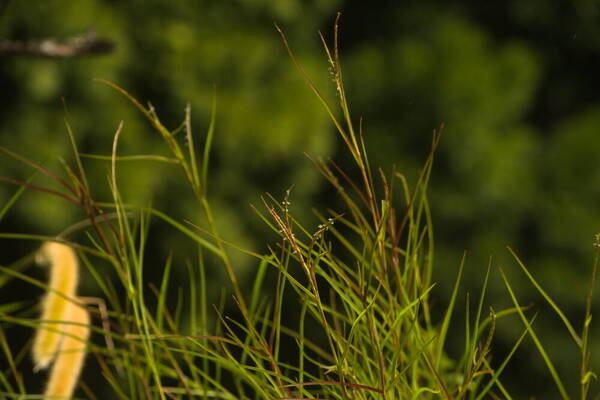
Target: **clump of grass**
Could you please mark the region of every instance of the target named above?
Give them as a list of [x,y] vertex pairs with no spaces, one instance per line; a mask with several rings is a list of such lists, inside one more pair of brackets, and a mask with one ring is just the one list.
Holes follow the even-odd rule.
[[[371,167],[361,128],[354,124],[344,89],[338,44],[338,25],[336,21],[332,48],[321,36],[336,86],[337,106],[332,106],[304,71],[281,33],[290,57],[331,118],[354,164],[345,170],[333,161],[311,160],[326,180],[335,188],[342,203],[339,209],[317,210],[318,226],[308,226],[294,217],[290,190],[281,198],[267,194],[263,206],[255,208],[257,214],[272,230],[275,240],[263,254],[246,250],[224,240],[217,230],[207,192],[209,156],[214,129],[215,106],[201,156],[197,156],[188,105],[183,123],[175,131],[165,128],[151,104],[145,107],[126,91],[110,82],[105,82],[130,100],[163,138],[173,158],[152,156],[119,156],[118,143],[123,124],[115,132],[112,155],[94,155],[110,162],[112,202],[95,201],[70,129],[77,168],[67,168],[70,183],[30,161],[5,149],[6,153],[63,185],[68,195],[12,179],[24,187],[51,192],[82,208],[88,219],[69,230],[86,229],[87,243],[79,245],[85,266],[107,298],[112,333],[105,333],[115,342],[116,352],[98,345],[91,348],[111,397],[123,399],[389,399],[462,399],[511,398],[508,386],[500,377],[526,335],[536,339],[532,321],[505,279],[514,307],[500,311],[484,311],[486,288],[490,273],[489,268],[474,312],[466,308],[465,344],[462,356],[453,361],[446,355],[447,337],[460,333],[450,325],[455,313],[464,258],[441,320],[432,317],[434,237],[427,189],[441,132],[433,132],[430,153],[424,156],[424,165],[417,180],[412,184],[400,173],[389,174]],[[117,163],[135,158],[174,163],[180,167],[206,222],[203,226],[177,221],[157,209],[126,204],[119,192]],[[186,295],[169,292],[173,260],[167,259],[161,281],[157,286],[145,284],[146,246],[152,218],[163,221],[197,246],[197,261],[188,263],[189,285]],[[216,326],[209,325],[211,309],[206,294],[206,261],[217,259],[225,270],[240,318],[235,319],[225,314],[226,297],[214,309]],[[557,306],[518,260],[524,272],[559,314],[582,353],[580,399],[588,398],[591,379],[589,336],[592,288],[589,292],[584,328],[580,337]],[[524,331],[506,357],[492,356],[496,323],[512,314],[523,320]],[[257,259],[255,279],[249,292],[242,290],[228,253],[239,250]],[[10,366],[8,372],[0,371],[0,383],[7,393],[27,393],[18,373],[19,363],[1,334],[0,343]],[[119,289],[87,260],[90,255],[111,265],[118,279]],[[563,398],[569,397],[540,341],[535,341]],[[20,272],[25,261],[0,270],[9,277],[39,284]],[[0,321],[36,327],[30,320],[2,313]],[[166,299],[176,295],[176,308],[168,309]],[[272,274],[276,286],[269,292],[266,276]],[[4,238],[24,238],[6,233]],[[72,332],[74,337],[83,337],[83,332]],[[190,322],[184,332],[184,318]]]

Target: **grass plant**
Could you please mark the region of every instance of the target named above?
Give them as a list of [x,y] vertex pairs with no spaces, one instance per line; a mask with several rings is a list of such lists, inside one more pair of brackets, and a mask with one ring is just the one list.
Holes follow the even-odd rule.
[[[562,398],[592,399],[590,388],[595,376],[589,368],[591,304],[597,264],[590,284],[583,326],[580,333],[513,252],[517,265],[558,315],[581,353],[579,393],[568,393],[536,333],[531,308],[521,305],[507,278],[503,276],[512,307],[500,311],[486,309],[486,289],[493,266],[489,267],[473,311],[467,305],[464,331],[451,324],[458,309],[464,261],[458,262],[459,272],[453,287],[452,294],[440,318],[434,317],[432,298],[435,257],[433,222],[427,190],[441,133],[435,130],[418,179],[412,183],[399,172],[388,173],[370,164],[361,126],[354,122],[345,92],[338,45],[338,25],[336,21],[332,47],[321,37],[334,80],[337,104],[332,104],[305,72],[291,50],[283,33],[279,30],[294,65],[327,111],[354,165],[344,169],[332,160],[308,159],[338,193],[340,207],[314,211],[320,224],[311,227],[294,217],[292,190],[281,196],[265,194],[262,205],[254,207],[258,216],[272,231],[274,239],[263,252],[249,251],[225,240],[216,226],[207,190],[210,148],[215,130],[215,105],[202,150],[198,152],[191,126],[191,108],[187,106],[182,124],[175,130],[166,129],[152,105],[144,106],[125,90],[111,82],[101,81],[123,95],[148,121],[152,128],[163,138],[172,156],[119,155],[119,137],[125,126],[121,123],[115,133],[111,155],[81,155],[68,123],[67,130],[73,146],[74,168],[65,163],[66,179],[3,147],[4,153],[63,186],[62,192],[6,177],[2,179],[21,186],[0,214],[4,215],[26,188],[47,192],[80,207],[88,218],[67,231],[84,233],[86,239],[70,244],[80,252],[86,272],[91,275],[107,302],[110,333],[97,322],[91,331],[109,336],[115,348],[87,342],[101,376],[102,392],[115,399],[349,399],[510,399],[510,382],[503,382],[502,374],[527,335],[531,338],[543,358]],[[178,165],[205,220],[202,226],[175,219],[155,208],[128,204],[119,191],[118,163],[132,159],[144,159]],[[176,234],[196,245],[197,255],[187,266],[190,287],[175,294],[169,283],[175,266],[172,257],[165,261],[160,284],[148,284],[144,277],[151,262],[145,258],[152,221],[159,220],[173,228]],[[0,368],[0,397],[33,399],[19,372],[29,364],[21,351],[10,347],[6,332],[16,325],[38,328],[40,323],[27,317],[27,304],[16,303],[0,305],[0,348],[7,363]],[[83,165],[85,156],[110,162],[111,201],[96,201]],[[522,319],[522,333],[508,354],[494,354],[495,327],[511,316]],[[214,259],[223,268],[229,282],[228,295],[217,301],[207,298],[207,268],[215,266]],[[256,259],[256,274],[250,290],[243,289],[231,260],[231,252],[242,252]],[[0,288],[17,278],[50,291],[49,287],[24,274],[29,257],[0,268]],[[451,360],[446,351],[450,334],[465,336],[464,353]],[[3,239],[40,241],[47,237],[1,233]],[[117,284],[97,270],[99,262],[112,266]],[[83,398],[100,398],[83,380],[80,386]],[[85,332],[72,332],[73,336],[86,340]],[[231,298],[237,312],[225,306]]]

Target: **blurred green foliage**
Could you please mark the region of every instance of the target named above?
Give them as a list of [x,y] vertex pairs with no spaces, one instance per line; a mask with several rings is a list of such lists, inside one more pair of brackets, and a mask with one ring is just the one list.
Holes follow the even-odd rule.
[[[261,250],[268,239],[248,204],[260,204],[260,195],[268,191],[278,196],[293,185],[292,199],[296,212],[309,216],[311,207],[334,207],[336,200],[302,152],[318,157],[336,157],[335,134],[324,112],[291,64],[273,26],[274,20],[284,29],[299,60],[321,88],[333,89],[317,33],[321,28],[327,38],[335,12],[342,10],[342,58],[350,101],[356,118],[361,117],[373,163],[390,172],[393,167],[413,178],[424,159],[432,130],[444,122],[444,134],[434,170],[431,195],[438,247],[436,266],[439,282],[452,281],[463,250],[469,250],[466,286],[477,291],[490,255],[507,270],[513,267],[504,246],[513,245],[544,286],[574,315],[580,315],[593,255],[592,236],[600,230],[600,140],[600,102],[596,96],[600,81],[600,6],[593,0],[554,3],[516,0],[483,5],[474,1],[381,2],[331,1],[147,1],[52,0],[9,3],[0,19],[0,40],[71,36],[92,27],[118,45],[114,54],[57,60],[22,57],[0,57],[0,144],[58,171],[57,157],[71,158],[64,122],[67,115],[83,153],[110,154],[114,131],[121,120],[126,124],[120,141],[120,154],[167,154],[138,112],[121,96],[92,78],[102,78],[115,82],[141,100],[152,103],[167,126],[174,128],[181,122],[186,104],[191,102],[194,131],[201,140],[208,125],[214,95],[217,103],[216,132],[211,164],[210,193],[225,238]],[[181,219],[197,221],[196,204],[186,201],[184,181],[166,180],[167,166],[146,161],[121,163],[119,179],[124,197],[130,202],[155,205]],[[2,222],[2,231],[55,234],[83,217],[72,206],[39,193],[28,192]],[[108,197],[108,164],[99,160],[84,161],[101,199]],[[540,319],[562,357],[576,352],[561,348],[563,332],[556,321]],[[32,171],[3,156],[1,175],[26,180]],[[185,244],[169,240],[168,235],[156,245],[162,258],[174,247],[185,251]],[[0,184],[0,205],[5,203],[17,187]],[[19,256],[6,251],[13,244],[3,242],[3,262]],[[443,284],[438,292],[442,299],[451,286]],[[235,261],[242,268],[252,267],[241,257]],[[493,294],[506,299],[505,293],[493,288]],[[52,185],[38,176],[35,184]]]

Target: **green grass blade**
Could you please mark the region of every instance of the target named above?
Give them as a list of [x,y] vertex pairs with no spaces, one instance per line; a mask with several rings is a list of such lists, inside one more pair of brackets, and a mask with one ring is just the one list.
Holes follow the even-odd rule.
[[581,339],[565,315],[551,298],[539,284],[531,274],[520,259],[512,249],[508,247],[509,252],[510,252],[517,262],[517,263],[530,281],[544,298],[551,306],[563,322],[565,326],[571,335],[577,346],[581,348],[582,344]]
[[438,336],[436,348],[436,352],[435,369],[439,369],[439,364],[442,358],[444,345],[446,337],[452,317],[453,312],[458,293],[458,290],[462,276],[464,265],[466,258],[466,253],[464,253],[460,264],[458,273],[448,307],[444,316],[444,319]]
[[[21,196],[27,187],[28,186],[20,186],[17,190],[9,199],[0,211],[0,222],[6,214]],[[26,183],[30,183],[33,179],[38,173],[39,171],[36,170],[27,178]]]
[[165,269],[164,267],[160,288],[157,308],[156,313],[156,321],[159,333],[163,331],[164,312],[165,308],[166,300],[168,292],[168,284],[170,279],[170,275],[172,264],[172,255],[169,255],[165,264]]
[[567,400],[570,398],[567,393],[563,384],[551,360],[539,339],[532,326],[527,319],[524,314],[503,270],[500,268],[500,273],[514,305],[517,310],[518,314],[535,344],[547,367],[550,372],[563,400]]
[[215,129],[216,113],[217,104],[216,101],[216,90],[213,94],[211,106],[211,114],[210,121],[205,141],[203,154],[202,165],[202,185],[205,194],[207,193],[208,175],[209,164],[210,158],[210,151],[212,144]]

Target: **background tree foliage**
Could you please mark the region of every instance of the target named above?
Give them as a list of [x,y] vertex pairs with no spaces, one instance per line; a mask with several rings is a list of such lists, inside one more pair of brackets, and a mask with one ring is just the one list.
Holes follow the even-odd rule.
[[[335,134],[326,116],[292,65],[272,24],[275,20],[285,31],[297,56],[310,74],[323,87],[331,86],[317,31],[329,32],[335,12],[342,11],[342,54],[347,88],[355,116],[363,116],[363,127],[374,162],[389,172],[394,168],[413,179],[424,158],[432,131],[443,122],[445,130],[434,170],[431,196],[437,243],[436,266],[440,306],[450,290],[463,250],[468,250],[466,287],[476,294],[491,255],[496,265],[513,268],[505,246],[513,246],[540,280],[572,315],[581,315],[593,253],[591,243],[600,226],[600,141],[598,137],[600,122],[600,4],[593,0],[558,2],[512,0],[500,2],[457,1],[381,2],[294,0],[182,1],[134,0],[125,2],[52,0],[8,3],[0,20],[0,39],[28,39],[71,36],[92,27],[118,45],[111,55],[61,59],[0,57],[0,144],[58,170],[57,157],[70,158],[64,119],[67,115],[83,152],[110,154],[111,139],[120,119],[125,122],[120,148],[123,154],[164,154],[160,140],[124,98],[92,78],[110,79],[143,101],[152,102],[164,122],[175,128],[190,101],[195,132],[207,129],[214,95],[216,99],[216,131],[211,165],[210,192],[225,238],[260,250],[269,239],[248,203],[258,204],[264,191],[279,196],[292,186],[293,207],[309,219],[311,207],[335,207],[336,199],[303,154],[336,158]],[[169,169],[163,164],[143,161],[120,164],[121,191],[129,203],[151,204],[179,218],[197,222],[195,205],[181,201],[184,182],[163,179]],[[2,231],[53,235],[83,218],[76,209],[59,200],[30,190],[2,221]],[[541,316],[535,325],[550,332],[551,347],[566,369],[576,364],[575,350],[560,340],[566,337],[557,320]],[[185,254],[185,247],[156,226],[153,237],[157,261],[173,250]],[[38,245],[1,241],[3,262],[11,261]],[[32,171],[3,156],[0,175],[26,180]],[[543,368],[532,348],[521,352],[515,362],[534,376]],[[86,159],[91,181],[106,182],[107,162]],[[544,381],[532,389],[532,377],[523,382],[523,393],[543,395]],[[0,187],[0,204],[4,204],[16,189],[4,182]],[[516,318],[514,328],[502,332],[507,347],[520,331]],[[492,287],[493,296],[509,304],[500,284]],[[235,260],[240,269],[253,269],[241,255]],[[109,196],[108,183],[104,192],[96,193],[98,199]],[[536,295],[522,302],[541,303]],[[514,283],[526,285],[515,272]],[[36,176],[36,184],[52,185]]]

